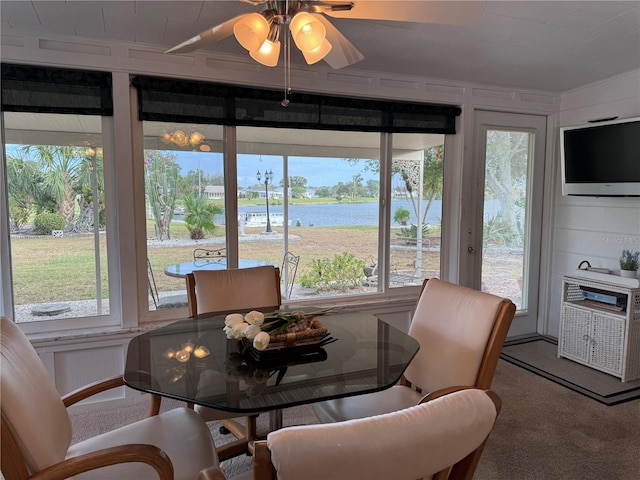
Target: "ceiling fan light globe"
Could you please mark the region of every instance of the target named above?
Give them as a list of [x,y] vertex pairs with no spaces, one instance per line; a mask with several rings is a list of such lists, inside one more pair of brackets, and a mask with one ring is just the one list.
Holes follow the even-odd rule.
[[290,24],[290,31],[296,45],[301,51],[311,51],[320,46],[326,38],[326,29],[324,25],[311,14],[304,12],[300,12],[294,16]]
[[280,50],[281,45],[279,41],[273,42],[269,40],[265,40],[258,50],[248,52],[253,59],[262,64],[269,67],[275,67],[278,62]]
[[234,35],[239,43],[247,50],[251,52],[258,49],[264,42],[267,38],[269,33],[269,23],[263,16],[258,13],[251,13],[241,18],[233,27]]
[[205,136],[201,133],[196,131],[189,136],[189,143],[193,146],[195,146],[201,143],[205,138]]
[[175,132],[174,132],[171,137],[171,141],[177,145],[183,147],[187,145],[188,143],[188,138],[184,132],[180,130],[179,130]]
[[332,44],[326,39],[318,47],[312,50],[308,51],[301,51],[308,65],[314,64],[321,60],[330,52],[332,48]]

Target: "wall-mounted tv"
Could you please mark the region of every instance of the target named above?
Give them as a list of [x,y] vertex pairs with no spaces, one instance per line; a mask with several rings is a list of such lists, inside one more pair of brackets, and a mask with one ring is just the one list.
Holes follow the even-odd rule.
[[561,165],[562,173],[562,195],[600,196],[640,196],[640,117],[590,123],[586,125],[560,128]]

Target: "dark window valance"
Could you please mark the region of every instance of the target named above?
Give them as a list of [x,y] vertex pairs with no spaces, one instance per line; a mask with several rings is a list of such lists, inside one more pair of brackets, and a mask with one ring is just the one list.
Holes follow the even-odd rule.
[[50,113],[79,114],[109,116],[113,115],[112,88],[112,78],[110,73],[10,64],[3,63],[1,67],[1,105],[3,111]]
[[398,133],[426,133],[455,134],[455,117],[461,114],[460,108],[452,106],[366,99],[293,92],[289,97],[291,103],[286,107],[281,106],[283,95],[282,91],[199,82],[139,76],[132,79],[132,84],[138,89],[139,115],[140,120],[186,123],[201,123],[244,126],[252,126]]

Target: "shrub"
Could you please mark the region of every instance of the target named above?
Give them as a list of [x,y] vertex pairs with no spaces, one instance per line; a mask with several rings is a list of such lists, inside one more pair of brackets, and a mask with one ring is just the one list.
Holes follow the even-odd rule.
[[394,215],[394,221],[403,225],[406,225],[410,218],[410,211],[403,207],[399,207],[395,210]]
[[343,252],[344,253],[334,255],[333,259],[327,258],[313,259],[311,271],[302,276],[300,280],[300,286],[307,288],[315,288],[318,290],[332,290],[330,289],[343,290],[359,287],[364,277],[364,273],[365,261],[358,259],[351,253]]
[[[407,241],[406,243],[415,244],[417,240],[417,226],[413,224],[406,228],[401,228],[397,235]],[[425,238],[433,229],[431,225],[427,224],[422,224],[422,237]]]
[[34,223],[35,233],[41,235],[50,235],[53,230],[64,230],[66,223],[64,219],[61,215],[57,213],[48,212],[44,212],[35,216]]

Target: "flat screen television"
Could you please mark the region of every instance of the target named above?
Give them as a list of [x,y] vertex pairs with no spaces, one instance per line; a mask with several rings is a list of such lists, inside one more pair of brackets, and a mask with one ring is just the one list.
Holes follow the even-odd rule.
[[599,122],[578,126],[560,128],[561,165],[562,173],[562,195],[600,196],[640,196],[640,117]]

